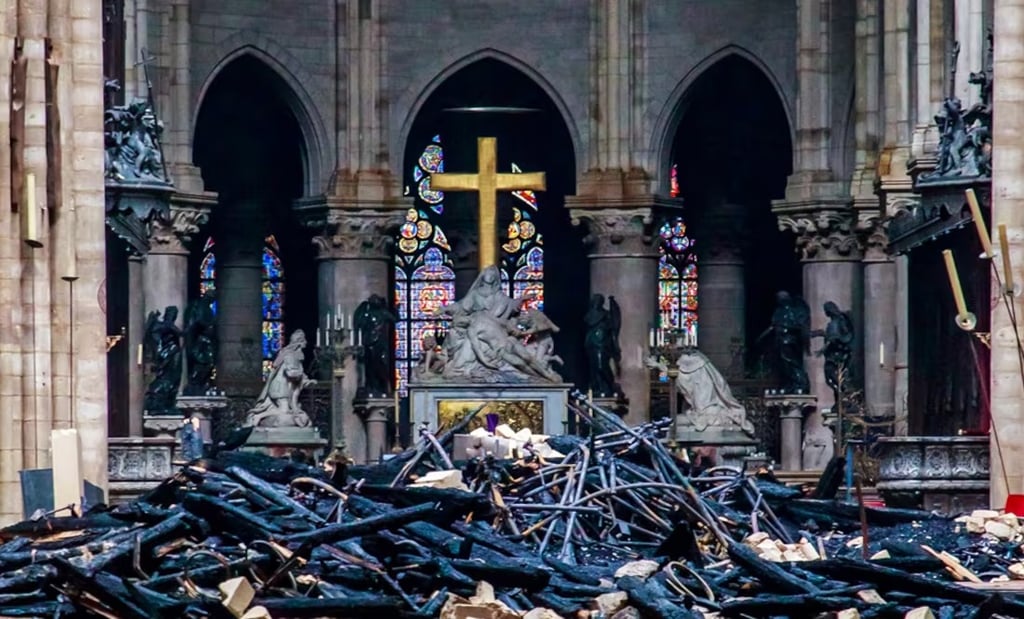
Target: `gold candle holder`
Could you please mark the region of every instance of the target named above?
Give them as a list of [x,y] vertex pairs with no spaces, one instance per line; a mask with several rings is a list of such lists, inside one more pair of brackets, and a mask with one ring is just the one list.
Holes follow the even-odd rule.
[[982,257],[990,259],[995,256],[992,250],[991,238],[981,213],[980,206],[975,193],[973,189],[967,189],[965,193],[968,204],[970,208],[975,225],[976,230],[984,252]]
[[960,328],[967,331],[973,330],[977,323],[976,316],[968,311],[963,293],[961,284],[953,255],[951,250],[943,250],[943,254],[950,283],[953,294],[957,312],[957,323]]

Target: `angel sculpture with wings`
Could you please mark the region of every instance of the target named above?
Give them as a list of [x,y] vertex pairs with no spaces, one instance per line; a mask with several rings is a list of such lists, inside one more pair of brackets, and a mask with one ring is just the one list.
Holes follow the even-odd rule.
[[809,354],[810,336],[810,308],[803,299],[791,295],[785,291],[779,291],[776,296],[777,305],[773,313],[770,326],[758,339],[772,335],[776,372],[783,391],[790,394],[809,393],[810,388],[808,375],[804,367],[804,355]]
[[182,348],[181,343],[182,331],[175,325],[179,309],[173,305],[166,308],[161,319],[159,311],[151,311],[147,319],[145,334],[145,345],[151,365],[150,371],[152,378],[145,395],[144,408],[149,414],[159,414],[174,411],[177,397],[182,378]]
[[599,293],[591,296],[590,306],[584,317],[584,323],[586,327],[584,346],[587,357],[589,376],[588,386],[593,393],[611,395],[619,393],[620,389],[616,379],[618,375],[621,361],[621,351],[618,340],[621,323],[621,311],[614,297],[609,297],[606,310],[604,296]]

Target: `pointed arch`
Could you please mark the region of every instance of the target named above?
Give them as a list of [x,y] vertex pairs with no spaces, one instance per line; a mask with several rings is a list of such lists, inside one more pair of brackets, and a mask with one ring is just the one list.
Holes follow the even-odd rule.
[[212,67],[201,83],[192,116],[191,131],[194,144],[200,113],[209,90],[223,70],[240,58],[249,56],[259,61],[280,81],[281,88],[277,93],[287,105],[296,119],[302,134],[303,182],[303,195],[308,196],[322,193],[330,174],[333,163],[327,154],[326,129],[314,99],[305,85],[317,83],[285,49],[261,35],[242,31],[230,37],[219,45],[219,59]]
[[574,153],[576,170],[585,169],[581,140],[577,124],[571,112],[558,91],[536,68],[505,52],[492,48],[483,48],[454,61],[434,76],[417,94],[412,85],[401,96],[398,109],[407,111],[400,132],[393,136],[390,146],[390,152],[395,156],[405,152],[414,125],[424,106],[435,92],[439,88],[450,78],[465,68],[482,60],[491,59],[505,64],[524,75],[540,88],[548,97],[561,117],[562,121],[568,132]]
[[689,104],[692,88],[708,70],[726,58],[737,57],[746,61],[755,67],[767,80],[771,85],[785,114],[790,135],[790,142],[795,145],[795,127],[793,121],[793,110],[795,103],[769,66],[757,55],[742,47],[734,44],[729,44],[713,52],[697,63],[686,73],[671,93],[657,119],[653,130],[650,151],[654,156],[655,186],[658,192],[667,195],[669,191],[672,148],[678,129]]

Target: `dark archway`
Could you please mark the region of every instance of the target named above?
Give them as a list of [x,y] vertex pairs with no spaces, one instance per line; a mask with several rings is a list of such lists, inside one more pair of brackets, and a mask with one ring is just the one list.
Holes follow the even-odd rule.
[[[468,64],[443,81],[425,98],[409,130],[403,161],[404,184],[428,219],[442,228],[451,241],[449,254],[455,282],[446,285],[460,295],[466,290],[477,272],[476,258],[464,248],[476,245],[477,201],[475,194],[447,192],[441,205],[423,199],[419,188],[430,171],[420,164],[425,147],[437,143],[443,150],[445,172],[477,171],[477,137],[497,137],[499,171],[513,171],[513,164],[523,171],[544,171],[547,175],[547,191],[537,193],[535,210],[523,196],[498,195],[499,245],[523,248],[519,253],[524,257],[528,241],[535,244],[536,238],[522,240],[521,246],[505,235],[507,230],[522,223],[514,220],[517,213],[529,221],[525,228],[542,235],[544,312],[562,329],[555,339],[557,353],[566,361],[561,373],[568,381],[579,382],[583,377],[582,359],[578,359],[583,337],[580,319],[586,308],[588,273],[581,232],[572,226],[563,198],[575,192],[575,157],[571,135],[556,104],[539,84],[516,68],[500,60],[488,57]],[[514,279],[516,252],[502,251],[507,273]],[[410,354],[419,348],[414,327],[406,335]],[[400,238],[396,251],[401,261],[403,251]]]
[[[784,197],[787,178],[792,172],[791,132],[785,110],[775,86],[758,66],[737,53],[721,59],[704,71],[688,89],[679,108],[681,115],[673,143],[671,164],[677,169],[679,196],[685,200],[685,215],[696,248],[701,272],[711,276],[716,264],[724,267],[714,274],[721,277],[729,260],[734,262],[730,277],[742,277],[743,290],[729,290],[729,281],[701,282],[702,331],[721,348],[728,345],[731,349],[718,351],[717,363],[734,378],[756,374],[763,355],[756,345],[758,335],[768,326],[776,291],[783,289],[799,293],[802,287],[801,271],[791,235],[779,232],[776,217],[771,210],[771,201]],[[741,298],[742,309],[731,305]],[[736,240],[743,240],[737,253]],[[723,324],[723,320],[743,323]]]
[[[218,204],[213,208],[208,231],[194,241],[190,272],[190,295],[199,295],[201,262],[207,253],[206,239],[214,237],[217,268],[218,318],[221,323],[222,353],[218,368],[218,385],[232,393],[246,394],[258,387],[260,374],[247,364],[258,347],[264,352],[255,357],[267,357],[265,326],[269,310],[267,292],[252,269],[267,268],[260,251],[274,243],[284,271],[283,332],[288,333],[300,328],[312,334],[316,328],[316,272],[309,234],[301,228],[292,211],[293,201],[302,195],[308,150],[296,115],[288,102],[295,99],[285,81],[269,66],[252,55],[241,55],[222,68],[206,90],[197,117],[193,156],[194,163],[200,167],[206,189],[218,193]],[[261,321],[253,318],[256,307],[263,307]]]

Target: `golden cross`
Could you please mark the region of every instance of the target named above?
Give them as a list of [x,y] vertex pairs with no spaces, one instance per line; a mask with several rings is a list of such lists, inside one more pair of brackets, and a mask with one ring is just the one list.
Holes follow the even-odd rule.
[[432,189],[446,191],[477,191],[479,198],[479,216],[478,220],[479,242],[479,267],[482,272],[486,267],[498,264],[497,191],[528,190],[546,190],[545,172],[525,173],[497,173],[496,137],[479,137],[477,150],[478,160],[478,173],[434,173],[431,177],[430,184]]

